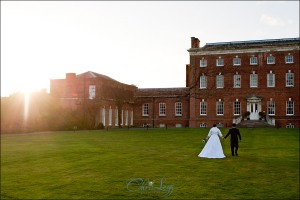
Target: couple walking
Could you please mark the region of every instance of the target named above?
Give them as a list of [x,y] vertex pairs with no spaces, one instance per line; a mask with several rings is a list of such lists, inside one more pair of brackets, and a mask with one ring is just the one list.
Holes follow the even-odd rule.
[[210,130],[207,137],[208,140],[206,144],[203,149],[198,156],[199,157],[212,158],[223,158],[225,157],[219,137],[223,138],[221,139],[226,139],[230,134],[231,138],[231,150],[232,156],[236,155],[237,156],[238,155],[237,150],[238,152],[238,137],[241,141],[241,136],[239,131],[240,130],[236,128],[236,124],[232,124],[232,128],[229,131],[225,137],[223,137],[221,131],[216,127],[215,123],[212,128]]

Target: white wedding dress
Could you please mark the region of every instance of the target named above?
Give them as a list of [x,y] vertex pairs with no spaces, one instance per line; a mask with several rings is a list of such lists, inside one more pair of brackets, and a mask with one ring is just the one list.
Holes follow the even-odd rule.
[[219,136],[222,137],[222,133],[221,132],[217,127],[214,127],[210,129],[208,136],[209,138],[206,144],[203,149],[198,156],[198,157],[211,158],[225,158],[225,156],[223,152],[222,146],[220,141]]

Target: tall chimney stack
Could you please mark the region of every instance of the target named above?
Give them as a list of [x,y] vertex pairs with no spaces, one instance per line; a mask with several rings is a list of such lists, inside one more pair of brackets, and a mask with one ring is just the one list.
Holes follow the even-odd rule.
[[67,80],[71,79],[75,79],[76,77],[76,73],[66,73],[66,79],[69,79]]
[[200,40],[198,38],[192,37],[191,38],[191,48],[199,48],[200,46]]

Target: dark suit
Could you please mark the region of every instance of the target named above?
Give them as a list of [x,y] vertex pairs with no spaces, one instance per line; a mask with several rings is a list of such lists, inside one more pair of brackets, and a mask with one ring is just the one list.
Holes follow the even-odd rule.
[[239,129],[238,129],[234,127],[230,129],[229,130],[229,131],[225,137],[225,140],[230,134],[231,138],[231,150],[233,157],[235,152],[235,155],[239,155],[237,153],[239,145],[238,147],[238,145],[239,141],[238,143],[238,137],[241,141],[241,135],[239,131]]

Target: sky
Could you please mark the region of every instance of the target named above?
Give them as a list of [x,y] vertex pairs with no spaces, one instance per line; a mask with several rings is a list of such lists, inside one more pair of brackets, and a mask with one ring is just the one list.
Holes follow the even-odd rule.
[[185,70],[189,60],[188,50],[191,44],[191,37],[199,38],[201,47],[208,43],[238,41],[289,38],[299,37],[299,1],[1,1],[1,96],[8,96],[16,92],[30,92],[45,89],[50,92],[50,79],[64,79],[66,73],[74,73],[79,74],[90,71],[108,76],[122,83],[135,85],[139,88],[161,88],[184,87],[186,79]]

